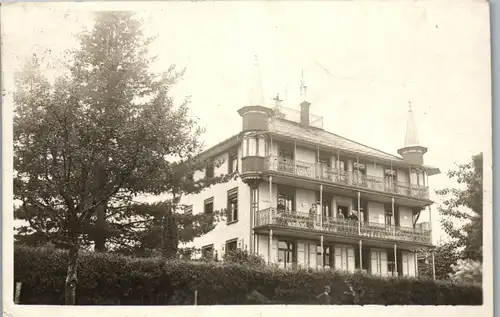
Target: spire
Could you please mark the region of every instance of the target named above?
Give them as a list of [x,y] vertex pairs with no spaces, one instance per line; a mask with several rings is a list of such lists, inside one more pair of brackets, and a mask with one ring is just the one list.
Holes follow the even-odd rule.
[[411,105],[411,101],[409,101],[409,108],[407,116],[407,118],[406,133],[404,146],[406,147],[413,146],[417,146],[419,145],[419,141],[418,137],[417,130]]
[[260,74],[258,55],[254,55],[254,65],[252,75],[249,98],[250,106],[265,106],[261,79]]
[[427,147],[420,146],[415,122],[411,106],[411,102],[409,102],[409,108],[407,118],[406,133],[404,147],[398,150],[398,152],[402,157],[406,161],[411,164],[419,165],[423,164],[423,156],[427,151]]

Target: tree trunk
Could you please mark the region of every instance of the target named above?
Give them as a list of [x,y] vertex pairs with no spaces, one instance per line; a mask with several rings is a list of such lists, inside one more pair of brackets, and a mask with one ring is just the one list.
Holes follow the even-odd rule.
[[162,255],[167,258],[172,258],[176,257],[177,253],[178,244],[177,233],[177,223],[173,214],[172,210],[172,206],[167,206],[166,213],[162,220],[162,224],[161,245]]
[[70,249],[69,254],[68,269],[65,284],[65,305],[76,305],[76,297],[77,275],[77,268],[78,252],[78,248],[75,246]]
[[107,223],[106,214],[107,204],[103,203],[102,205],[97,207],[96,218],[96,227],[94,242],[94,250],[98,252],[103,252],[107,250],[105,245],[107,236],[108,227],[107,229]]

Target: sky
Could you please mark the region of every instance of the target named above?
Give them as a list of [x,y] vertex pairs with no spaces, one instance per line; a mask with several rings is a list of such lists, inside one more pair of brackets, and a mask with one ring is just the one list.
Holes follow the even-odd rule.
[[[458,163],[467,163],[474,154],[485,152],[486,162],[491,162],[491,106],[489,13],[484,1],[314,1],[182,2],[100,3],[99,8],[90,3],[39,3],[2,5],[1,20],[2,44],[3,106],[11,106],[14,73],[29,56],[50,50],[50,55],[56,57],[65,50],[76,45],[75,34],[92,25],[92,10],[136,10],[146,21],[146,33],[159,36],[151,49],[158,57],[155,70],[167,70],[171,63],[187,69],[184,78],[172,91],[179,102],[186,96],[191,95],[191,114],[197,117],[207,130],[203,138],[209,147],[239,132],[242,120],[236,111],[249,103],[250,80],[254,57],[258,54],[264,97],[271,107],[273,98],[278,92],[288,108],[299,109],[299,91],[302,69],[308,89],[311,113],[322,116],[326,130],[393,154],[403,146],[408,105],[411,101],[421,145],[428,147],[424,163],[440,168],[443,174],[430,177],[431,199],[439,201],[434,193],[436,189],[458,185],[445,174]],[[435,204],[432,224],[434,242],[444,235],[440,227]],[[55,67],[48,72],[48,76],[57,76],[62,70]],[[428,220],[428,212],[421,214],[422,221]]]

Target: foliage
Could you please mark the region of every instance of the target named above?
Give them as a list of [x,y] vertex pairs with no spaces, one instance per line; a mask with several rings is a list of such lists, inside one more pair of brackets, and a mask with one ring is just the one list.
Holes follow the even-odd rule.
[[172,164],[166,157],[173,157],[178,160],[188,159],[202,147],[199,138],[201,131],[196,122],[188,117],[188,99],[177,107],[168,95],[170,88],[182,75],[172,67],[162,75],[149,72],[150,61],[147,56],[147,47],[151,40],[143,35],[140,22],[127,12],[98,13],[93,31],[81,35],[79,48],[71,52],[70,74],[57,79],[53,87],[47,83],[35,60],[17,81],[19,88],[15,96],[14,140],[15,198],[22,201],[20,218],[29,221],[29,226],[21,228],[20,236],[35,231],[62,246],[73,247],[96,239],[95,235],[104,233],[94,229],[99,227],[98,218],[99,208],[110,206],[107,216],[111,229],[106,231],[119,235],[129,230],[132,222],[137,226],[143,219],[135,220],[131,202],[134,195],[141,193],[160,193],[168,190],[168,180],[172,173]]
[[225,253],[223,259],[225,263],[230,263],[243,265],[252,266],[262,267],[266,264],[264,259],[259,255],[238,249],[232,250]]
[[[442,217],[441,223],[444,230],[456,243],[457,247],[463,248],[462,258],[482,261],[482,254],[483,246],[482,235],[483,213],[483,155],[481,153],[472,157],[472,161],[467,164],[461,164],[457,166],[457,170],[448,171],[448,177],[457,179],[458,184],[463,185],[463,189],[449,188],[438,190],[435,192],[445,199],[439,208],[439,211]],[[455,220],[466,221],[463,225],[456,227],[453,222]]]
[[[434,249],[435,259],[435,271],[436,279],[441,280],[448,280],[450,279],[449,275],[454,271],[452,267],[458,260],[460,255],[457,250],[456,243],[450,242],[442,243]],[[424,263],[418,267],[418,275],[425,278],[432,279],[433,277],[431,257],[431,253],[427,250],[421,253],[428,259],[428,263]]]
[[[14,198],[22,203],[15,213],[15,217],[29,223],[20,227],[16,236],[18,243],[33,244],[52,242],[56,247],[70,249],[67,282],[72,291],[67,295],[74,298],[74,288],[77,282],[77,260],[80,249],[94,244],[96,250],[105,251],[107,242],[120,249],[148,249],[160,226],[162,241],[160,247],[172,254],[176,254],[178,241],[186,241],[212,229],[215,215],[208,216],[180,215],[183,206],[178,206],[179,197],[182,193],[198,191],[217,182],[228,180],[229,175],[198,181],[192,179],[193,172],[206,164],[200,158],[191,162],[204,146],[199,140],[203,130],[188,115],[189,98],[177,105],[169,95],[171,87],[180,80],[184,70],[178,72],[173,65],[165,72],[155,73],[151,70],[154,59],[148,56],[148,45],[154,40],[145,36],[140,21],[130,12],[97,12],[93,31],[80,34],[78,48],[68,52],[67,73],[57,78],[53,85],[44,77],[40,59],[35,57],[28,63],[16,81],[14,128]],[[167,194],[168,200],[159,204],[146,206],[133,202],[138,194]]]
[[[114,304],[129,305],[192,305],[194,300],[194,290],[198,291],[198,305],[221,304],[317,304],[316,296],[322,292],[325,285],[330,285],[332,289],[332,304],[353,304],[355,300],[359,304],[398,305],[482,305],[482,290],[480,286],[402,278],[382,278],[358,274],[345,274],[331,271],[297,270],[293,271],[228,263],[208,263],[173,260],[166,261],[161,258],[136,258],[107,253],[81,253],[79,260],[80,265],[77,303],[81,305],[89,304],[98,305]],[[64,281],[66,264],[65,251],[56,249],[38,249],[21,246],[15,248],[14,259],[14,280],[23,282],[21,297],[21,304],[61,304],[63,300]]]
[[450,276],[454,281],[464,283],[475,283],[482,284],[482,264],[478,261],[471,260],[469,259],[465,260],[459,259],[455,265],[452,265],[453,273],[450,273]]

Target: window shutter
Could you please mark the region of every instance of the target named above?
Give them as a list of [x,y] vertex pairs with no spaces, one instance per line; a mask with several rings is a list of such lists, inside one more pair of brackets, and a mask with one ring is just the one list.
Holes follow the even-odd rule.
[[402,271],[403,276],[407,276],[409,275],[408,264],[408,256],[407,252],[402,252],[402,267],[403,273]]
[[355,259],[354,248],[350,247],[347,247],[347,270],[350,272],[354,272],[355,270]]
[[378,251],[376,250],[371,250],[371,274],[374,275],[378,275],[380,274],[379,267],[378,262],[379,264],[378,257]]
[[316,268],[317,264],[316,257],[317,253],[316,244],[309,244],[309,267],[312,268]]
[[298,265],[302,267],[305,267],[306,265],[305,243],[303,242],[298,242],[297,245],[297,253]]
[[409,275],[410,277],[414,277],[416,276],[415,267],[415,258],[413,253],[408,252],[408,267]]
[[278,240],[275,238],[273,238],[272,243],[271,261],[271,263],[277,263],[278,255]]
[[383,250],[381,250],[380,253],[380,261],[381,275],[385,277],[386,276],[388,275],[388,265],[387,256],[387,252]]
[[338,246],[335,246],[334,250],[335,260],[334,262],[334,266],[336,270],[341,270],[342,268],[342,248]]

